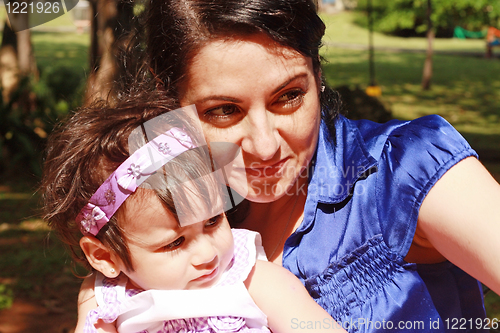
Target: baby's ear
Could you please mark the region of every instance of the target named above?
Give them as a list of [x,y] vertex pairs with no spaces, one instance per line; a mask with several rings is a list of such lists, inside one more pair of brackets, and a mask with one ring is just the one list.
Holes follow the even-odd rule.
[[80,241],[80,246],[86,257],[91,266],[95,269],[100,272],[104,275],[109,278],[113,278],[117,277],[120,273],[120,269],[117,267],[121,266],[116,257],[113,253],[96,238],[93,236],[83,236]]

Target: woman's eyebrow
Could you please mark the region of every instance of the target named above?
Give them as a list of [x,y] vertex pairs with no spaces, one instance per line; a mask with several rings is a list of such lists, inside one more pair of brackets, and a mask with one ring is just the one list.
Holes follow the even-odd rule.
[[202,103],[211,100],[225,101],[235,103],[240,103],[241,101],[239,99],[222,95],[210,95],[198,101],[198,103]]
[[308,73],[302,73],[292,77],[283,83],[275,89],[272,93],[273,95],[277,93],[288,85],[295,80],[304,78],[308,76]]
[[[243,101],[242,100],[232,97],[221,95],[210,95],[200,99],[202,100],[195,101],[195,103],[203,103],[207,101],[214,101],[212,100],[220,101],[224,101],[234,103],[240,103]],[[272,92],[273,95],[277,93],[292,82],[298,79],[306,78],[308,75],[308,73],[301,73],[290,78],[281,84],[275,89]]]

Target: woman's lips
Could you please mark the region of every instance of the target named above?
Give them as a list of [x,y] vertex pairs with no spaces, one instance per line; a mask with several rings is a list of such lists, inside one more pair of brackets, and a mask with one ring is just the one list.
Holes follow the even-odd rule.
[[283,174],[283,170],[286,163],[287,159],[284,159],[274,164],[269,166],[247,167],[245,168],[246,174],[256,178],[266,178],[280,176]]

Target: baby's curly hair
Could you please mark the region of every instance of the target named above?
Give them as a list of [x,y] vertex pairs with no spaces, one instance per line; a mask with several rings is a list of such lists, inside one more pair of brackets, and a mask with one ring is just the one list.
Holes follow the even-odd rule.
[[[73,113],[51,133],[48,143],[41,187],[44,203],[44,216],[49,225],[67,245],[75,261],[81,263],[88,269],[92,269],[78,244],[82,236],[80,229],[75,220],[80,211],[93,194],[113,171],[129,157],[128,139],[131,132],[145,122],[179,107],[174,100],[160,93],[146,92],[124,98],[112,106],[102,101],[96,102]],[[164,190],[154,190],[166,207],[177,217],[169,187],[182,182],[188,177],[196,178],[200,174],[207,174],[210,170],[211,166],[199,162],[206,157],[206,149],[193,149],[179,156],[164,167],[163,171],[168,177]],[[117,212],[96,236],[102,243],[122,259],[127,269],[134,270],[126,242],[126,237],[118,222],[120,208]],[[169,126],[174,127],[193,129],[188,120],[174,117]],[[138,195],[142,191],[137,191],[134,195]],[[185,166],[191,164],[191,168]]]

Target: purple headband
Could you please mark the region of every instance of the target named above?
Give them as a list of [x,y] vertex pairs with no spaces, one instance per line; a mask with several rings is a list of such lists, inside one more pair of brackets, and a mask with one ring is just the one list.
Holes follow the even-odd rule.
[[110,219],[127,198],[149,177],[164,165],[177,156],[190,149],[197,147],[187,133],[177,128],[171,128],[171,129],[153,139],[136,151],[113,172],[91,197],[89,201],[82,209],[76,218],[76,222],[78,223],[83,234],[97,235],[100,230]]

